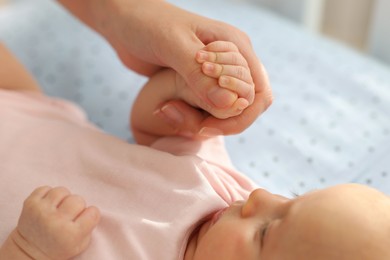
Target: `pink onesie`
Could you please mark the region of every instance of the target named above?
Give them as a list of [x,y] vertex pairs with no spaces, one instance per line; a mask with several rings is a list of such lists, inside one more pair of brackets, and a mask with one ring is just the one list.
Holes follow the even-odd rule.
[[184,254],[189,235],[202,218],[236,200],[247,199],[248,193],[256,187],[251,181],[234,169],[224,148],[222,138],[215,138],[204,141],[195,141],[176,137],[162,138],[149,147],[131,144],[103,132],[88,122],[83,112],[76,106],[68,102],[31,93],[22,93],[0,90],[0,243],[3,243],[7,236],[16,225],[24,200],[36,187],[44,185],[68,187],[73,193],[83,196],[89,205],[96,205],[102,213],[102,219],[94,232],[90,247],[76,259],[116,259],[146,259],[182,259]]

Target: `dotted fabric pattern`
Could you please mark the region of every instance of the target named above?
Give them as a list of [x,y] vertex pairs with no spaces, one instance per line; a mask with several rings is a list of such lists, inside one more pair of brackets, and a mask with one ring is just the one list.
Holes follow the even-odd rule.
[[[275,97],[273,105],[243,134],[226,137],[226,143],[234,164],[261,186],[273,192],[289,196],[339,183],[352,182],[367,184],[390,194],[390,68],[325,38],[310,33],[299,27],[256,6],[231,0],[198,1],[187,1],[171,0],[176,4],[191,11],[232,24],[247,32],[251,39],[256,52],[267,68]],[[66,98],[75,102],[86,110],[90,120],[109,133],[133,142],[128,126],[128,117],[132,102],[146,79],[128,70],[122,66],[111,47],[98,35],[75,19],[53,1],[45,0],[26,1],[19,0],[0,10],[0,39],[10,47],[36,77],[48,95]]]

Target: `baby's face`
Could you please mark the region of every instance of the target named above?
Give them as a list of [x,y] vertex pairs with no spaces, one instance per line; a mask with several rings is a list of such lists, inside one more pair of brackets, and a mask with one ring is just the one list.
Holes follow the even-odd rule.
[[333,187],[308,193],[295,199],[290,199],[273,194],[261,189],[253,191],[247,201],[239,201],[227,208],[214,214],[212,218],[201,226],[198,232],[193,235],[188,245],[185,260],[231,260],[270,259],[274,260],[313,259],[319,260],[326,259],[366,259],[375,260],[390,259],[390,253],[388,247],[390,243],[390,200],[386,195],[367,187],[354,184],[347,184]]

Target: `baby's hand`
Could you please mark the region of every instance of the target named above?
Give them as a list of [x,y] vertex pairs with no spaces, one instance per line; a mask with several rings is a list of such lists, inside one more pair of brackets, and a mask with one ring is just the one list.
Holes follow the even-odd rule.
[[51,188],[46,186],[38,188],[25,200],[22,212],[18,223],[17,230],[14,240],[22,250],[34,259],[69,259],[79,254],[85,250],[90,241],[92,231],[98,223],[101,215],[96,207],[86,207],[86,203],[82,197],[70,193],[66,188],[62,187]]
[[[211,42],[196,54],[196,61],[202,64],[202,72],[208,76],[217,79],[218,83],[214,92],[216,96],[214,98],[213,96],[214,104],[217,99],[219,103],[216,106],[223,109],[213,109],[207,112],[220,119],[230,118],[238,115],[254,101],[252,100],[248,100],[242,97],[254,96],[255,89],[253,80],[247,62],[233,43],[222,41]],[[220,91],[220,88],[230,91]],[[252,96],[249,92],[253,92]]]

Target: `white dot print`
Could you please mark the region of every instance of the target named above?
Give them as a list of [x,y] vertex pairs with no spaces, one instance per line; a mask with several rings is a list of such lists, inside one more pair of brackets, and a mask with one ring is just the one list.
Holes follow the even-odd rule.
[[[197,1],[186,1],[172,0],[173,3],[200,14],[232,24],[246,32],[250,37],[256,52],[267,69],[273,91],[274,101],[271,107],[263,114],[244,132],[238,135],[226,137],[226,144],[234,165],[261,186],[273,192],[291,197],[292,192],[301,193],[339,183],[356,182],[372,186],[390,194],[390,161],[388,157],[390,151],[390,70],[382,64],[319,36],[308,33],[301,28],[256,6],[246,5],[233,0]],[[147,79],[125,68],[119,60],[115,52],[104,39],[65,12],[55,1],[46,0],[26,1],[13,1],[8,8],[0,9],[0,38],[24,63],[50,96],[60,97],[73,101],[85,109],[90,120],[107,132],[130,142],[134,142],[129,129],[129,113],[133,102],[139,90]]]

